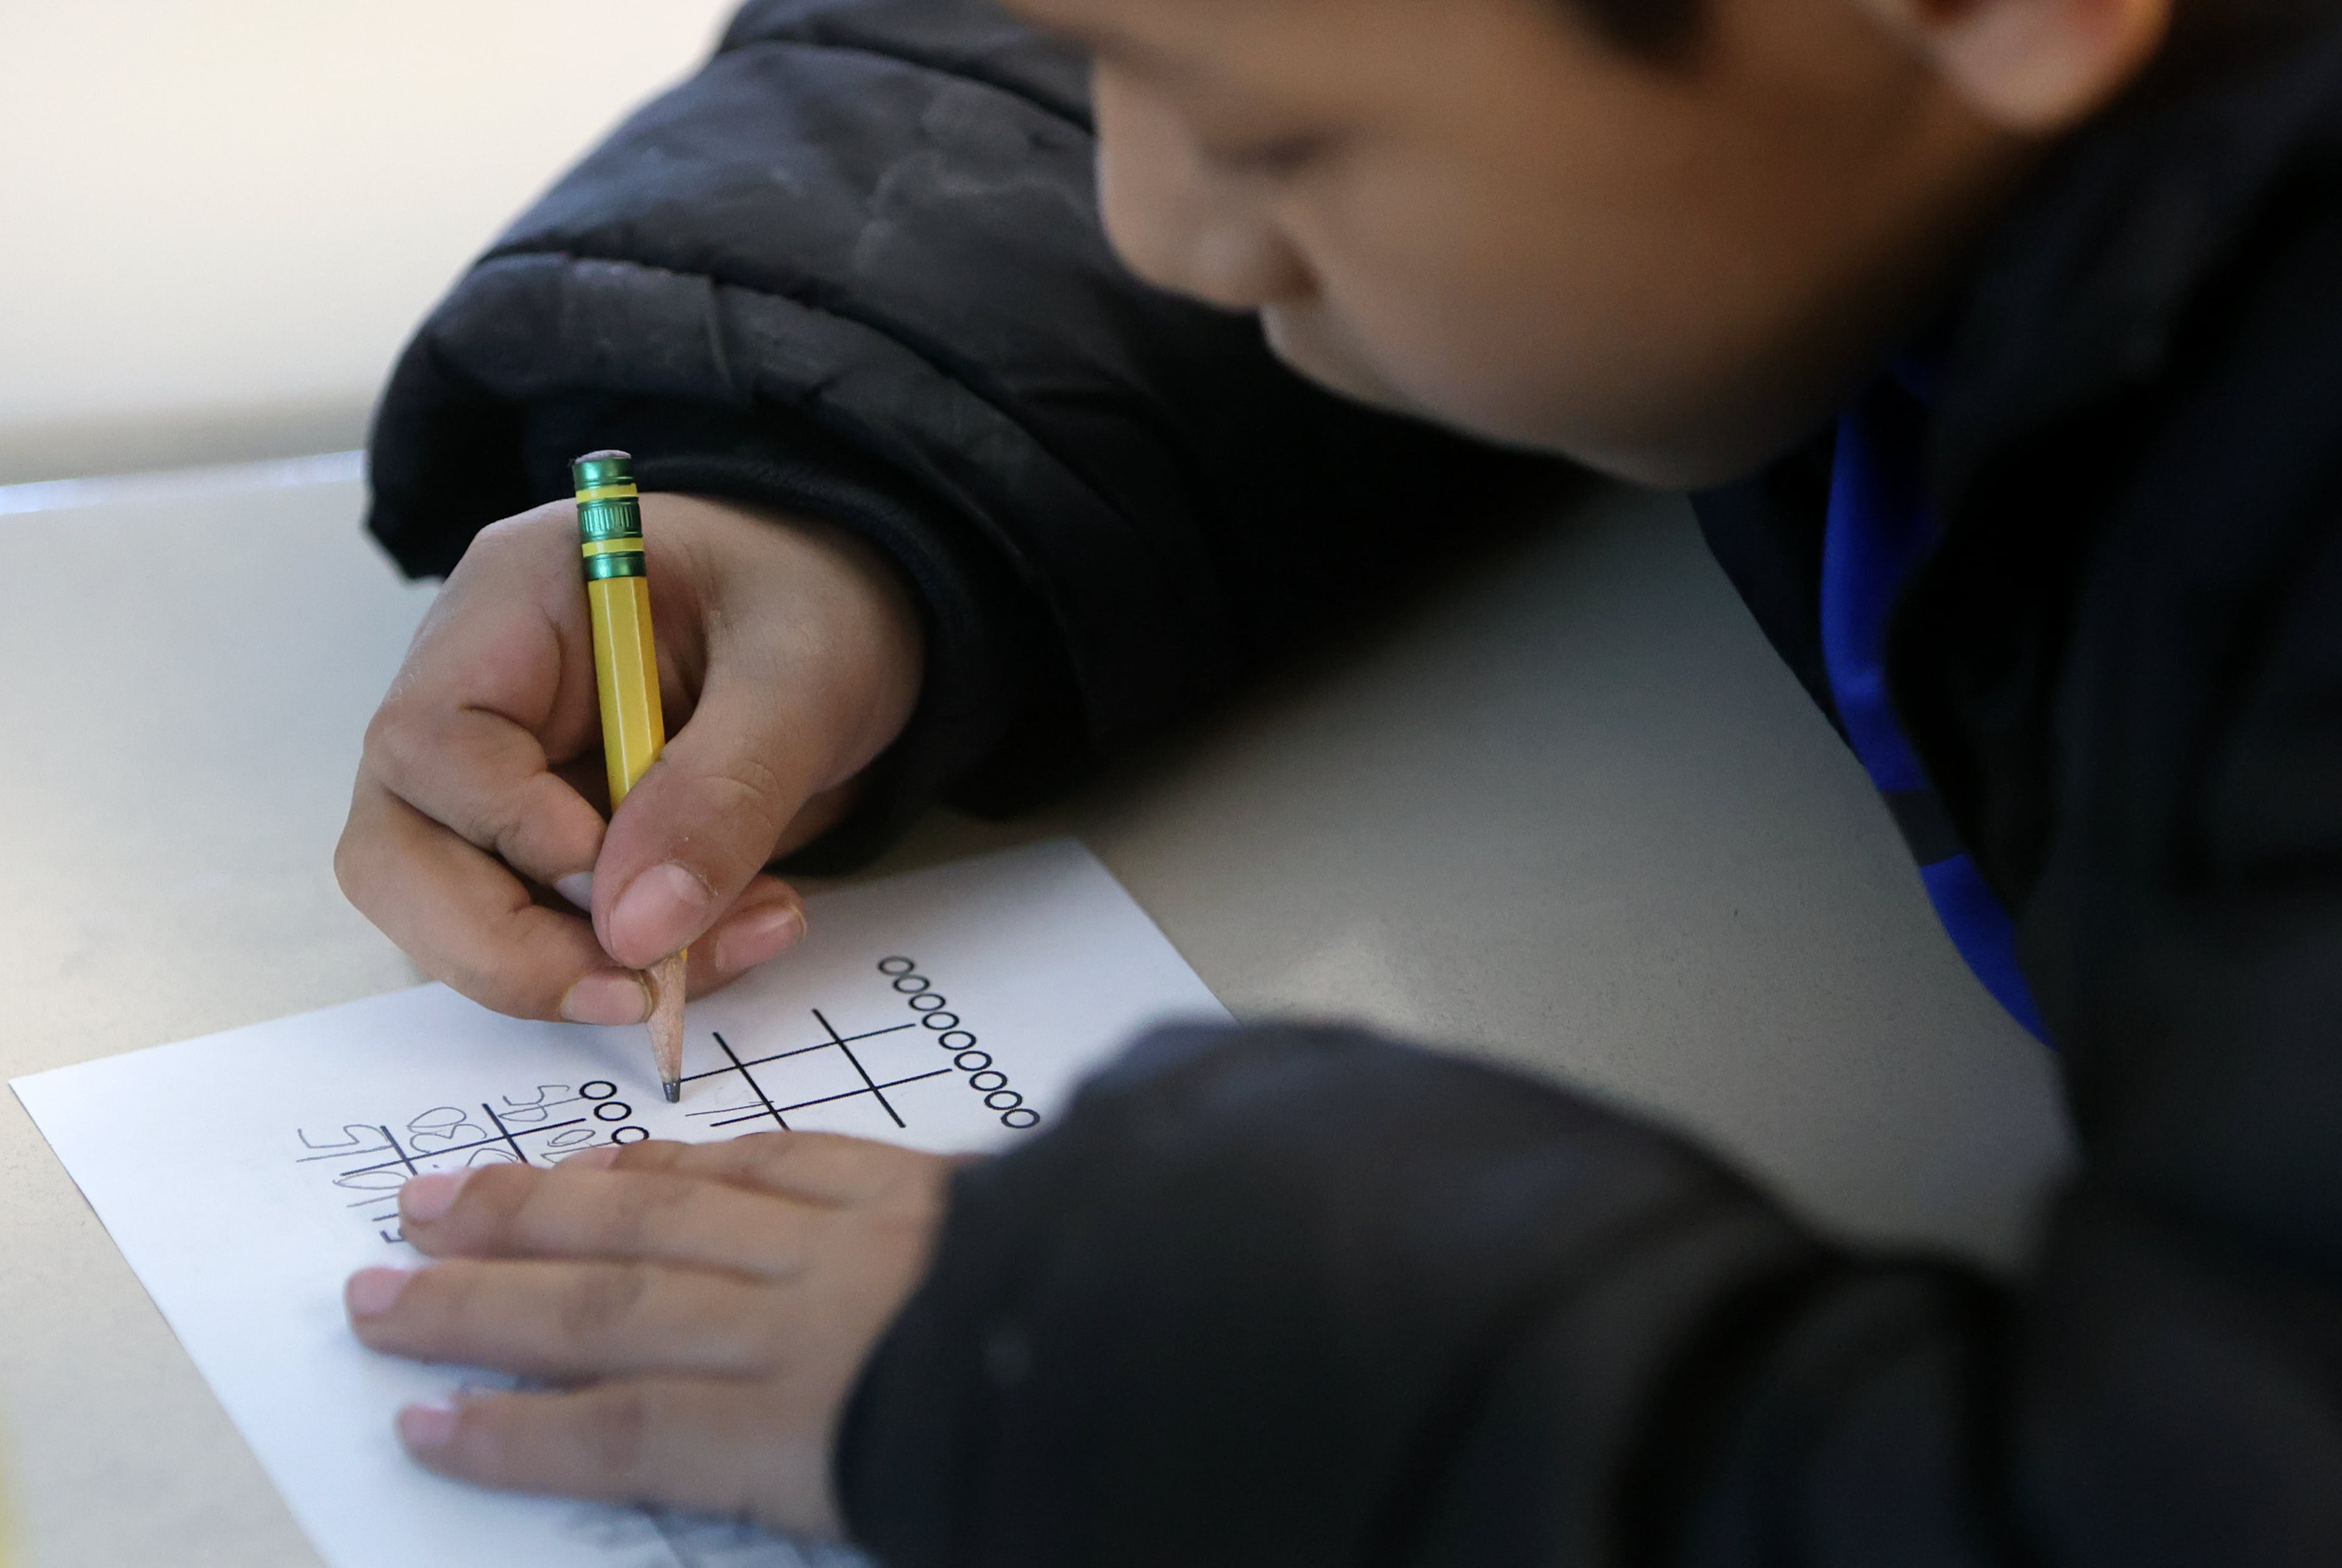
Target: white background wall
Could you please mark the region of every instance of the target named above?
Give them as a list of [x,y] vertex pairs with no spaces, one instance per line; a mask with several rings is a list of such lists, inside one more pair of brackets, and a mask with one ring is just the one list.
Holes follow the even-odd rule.
[[358,444],[370,402],[405,335],[455,274],[545,183],[633,105],[694,68],[730,13],[726,0],[0,0],[0,482],[339,449]]

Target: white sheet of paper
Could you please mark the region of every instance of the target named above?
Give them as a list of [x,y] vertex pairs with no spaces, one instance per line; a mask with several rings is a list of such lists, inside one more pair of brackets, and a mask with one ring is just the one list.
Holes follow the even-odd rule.
[[483,1379],[374,1355],[349,1336],[339,1301],[343,1280],[356,1268],[417,1258],[397,1236],[395,1189],[409,1174],[495,1161],[545,1164],[598,1144],[655,1137],[706,1141],[779,1127],[856,1133],[935,1151],[995,1150],[1056,1113],[1081,1076],[1146,1025],[1170,1017],[1228,1016],[1156,929],[1086,849],[1062,839],[823,895],[811,901],[808,938],[786,959],[690,1010],[684,1102],[663,1102],[642,1029],[604,1030],[505,1020],[437,985],[15,1080],[13,1086],[320,1551],[335,1568],[779,1568],[851,1554],[806,1552],[729,1525],[483,1492],[430,1475],[404,1456],[392,1435],[394,1410]]

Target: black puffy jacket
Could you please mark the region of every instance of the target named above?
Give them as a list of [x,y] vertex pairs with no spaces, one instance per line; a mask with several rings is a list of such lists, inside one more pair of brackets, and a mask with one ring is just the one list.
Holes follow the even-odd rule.
[[[2222,1564],[2342,1563],[2342,18],[2323,0],[2197,46],[2061,151],[1997,236],[1964,294],[1929,448],[1941,544],[1903,598],[1891,644],[1894,694],[1954,828],[2017,918],[2022,960],[2061,1052],[2084,1157],[2029,1278],[2012,1289],[1943,1264],[1827,1247],[1685,1143],[1548,1088],[1388,1043],[1293,1029],[1158,1038],[1092,1084],[1052,1132],[960,1176],[936,1268],[863,1375],[840,1445],[841,1483],[856,1533],[899,1568],[940,1564]],[[483,523],[562,493],[574,451],[628,447],[647,485],[732,495],[829,518],[870,538],[918,589],[935,650],[922,709],[835,853],[854,854],[934,798],[1012,807],[1177,719],[1374,588],[1467,536],[1536,465],[1332,403],[1276,370],[1248,325],[1163,297],[1119,273],[1098,233],[1080,62],[969,0],[758,0],[700,75],[636,116],[501,239],[422,328],[386,393],[373,441],[374,529],[412,571],[445,571]],[[1810,451],[1703,506],[1716,551],[1787,657],[1817,688],[1818,494]]]

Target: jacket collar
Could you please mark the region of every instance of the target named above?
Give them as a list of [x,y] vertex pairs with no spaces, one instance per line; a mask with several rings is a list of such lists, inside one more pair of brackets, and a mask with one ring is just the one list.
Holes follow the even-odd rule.
[[2311,148],[2342,141],[2342,19],[2335,5],[2318,4],[2279,18],[2237,25],[2168,55],[2187,64],[2154,73],[2107,115],[2054,155],[1988,244],[1957,322],[1933,442],[1931,486],[1947,520],[1995,455],[2090,406],[2155,379],[2167,367],[2192,297],[2245,237],[2274,190]]

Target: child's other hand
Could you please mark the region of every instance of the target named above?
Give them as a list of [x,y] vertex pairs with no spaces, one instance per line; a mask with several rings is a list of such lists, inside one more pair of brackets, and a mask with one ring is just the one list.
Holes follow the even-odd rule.
[[562,1392],[477,1394],[400,1412],[401,1440],[429,1468],[485,1485],[736,1516],[783,1532],[835,1536],[842,1533],[830,1463],[842,1404],[864,1361],[926,1271],[953,1161],[826,1134],[766,1133],[706,1147],[650,1141],[571,1160],[550,1172],[513,1165],[410,1181],[401,1197],[405,1235],[437,1263],[415,1271],[373,1268],[352,1277],[345,1299],[355,1334],[371,1348],[416,1360],[491,1368],[557,1386]]
[[691,991],[716,987],[790,946],[805,929],[798,896],[762,869],[843,815],[855,778],[903,729],[916,699],[923,658],[919,624],[906,595],[885,565],[842,535],[700,498],[648,494],[642,505],[669,745],[606,828],[595,668],[572,504],[554,503],[485,529],[451,576],[370,728],[335,869],[347,897],[431,975],[487,1006],[517,1016],[618,1025],[643,1020],[647,998],[634,973],[689,943]]

